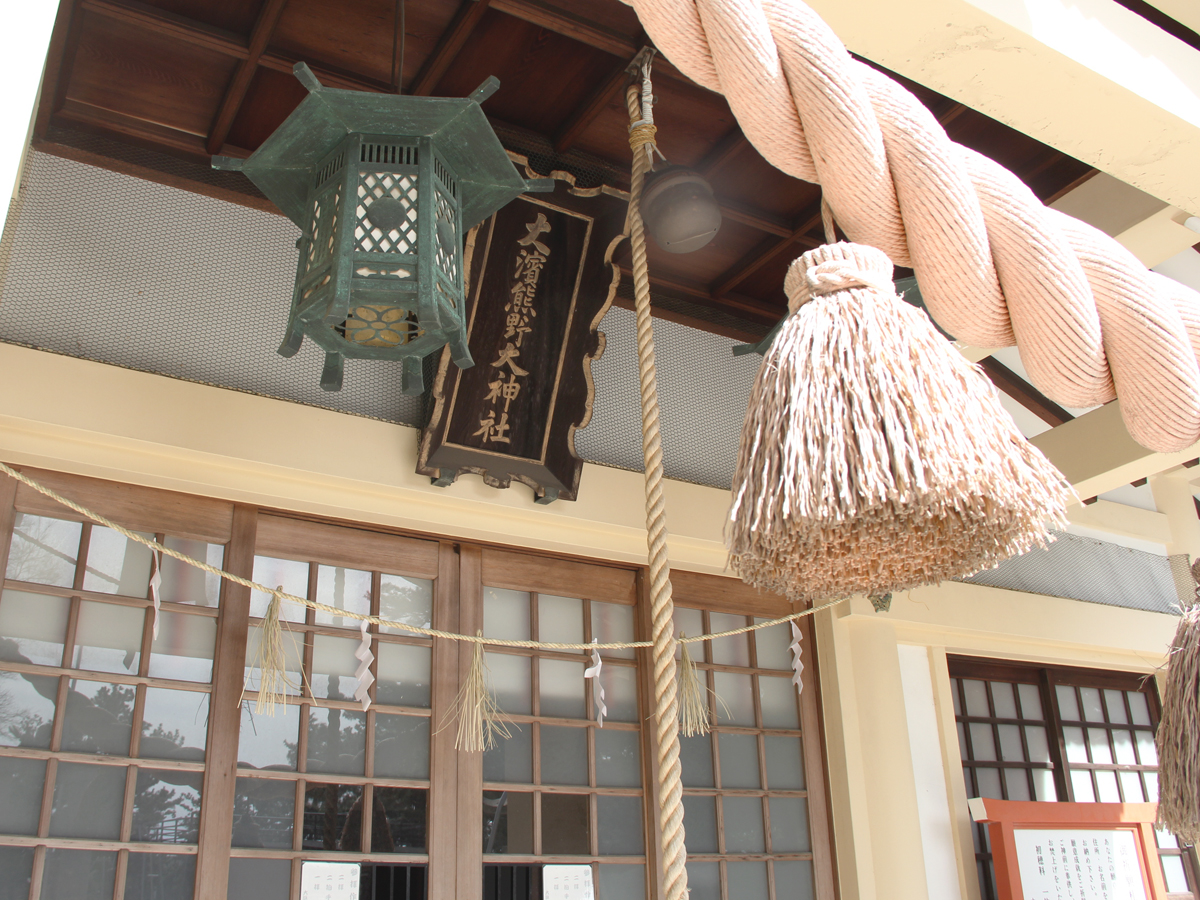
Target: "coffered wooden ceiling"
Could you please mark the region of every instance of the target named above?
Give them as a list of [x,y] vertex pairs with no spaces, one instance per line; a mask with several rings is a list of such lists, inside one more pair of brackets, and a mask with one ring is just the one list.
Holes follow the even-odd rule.
[[[586,185],[628,183],[627,117],[622,98],[626,65],[647,40],[632,9],[613,0],[157,0],[62,0],[33,138],[39,149],[251,206],[274,209],[240,174],[211,172],[209,155],[247,156],[285,118],[305,94],[290,69],[303,59],[323,83],[333,87],[463,97],[491,74],[502,84],[484,107],[506,148],[528,156],[536,170],[566,169]],[[652,285],[661,314],[730,335],[758,337],[786,311],[782,282],[789,261],[821,241],[819,189],[774,170],[745,140],[723,98],[690,82],[662,59],[655,66],[660,147],[671,161],[695,167],[711,182],[724,212],[721,232],[707,248],[689,255],[651,254]],[[952,139],[983,152],[1020,175],[1042,200],[1057,196],[1092,173],[1086,165],[928,89],[904,82],[945,126]]]

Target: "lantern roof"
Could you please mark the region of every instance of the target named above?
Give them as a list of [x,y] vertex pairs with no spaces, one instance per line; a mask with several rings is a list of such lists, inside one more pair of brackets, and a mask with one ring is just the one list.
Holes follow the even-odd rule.
[[336,89],[323,86],[302,61],[293,70],[310,93],[249,158],[213,157],[213,168],[240,170],[299,227],[304,228],[308,214],[307,200],[315,167],[349,134],[356,133],[430,139],[459,182],[463,229],[469,229],[530,187],[506,154],[479,104],[499,87],[498,79],[490,78],[467,98],[436,98]]

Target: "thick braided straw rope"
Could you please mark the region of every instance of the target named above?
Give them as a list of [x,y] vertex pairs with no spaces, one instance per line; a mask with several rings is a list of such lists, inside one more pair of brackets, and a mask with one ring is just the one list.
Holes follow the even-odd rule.
[[931,316],[958,340],[986,348],[1017,345],[1033,383],[1051,399],[1068,406],[1093,406],[1119,396],[1128,431],[1142,445],[1161,452],[1181,450],[1200,439],[1200,294],[1145,269],[1125,248],[1090,226],[1043,206],[1019,179],[986,157],[950,141],[932,115],[907,91],[886,76],[852,59],[831,29],[800,0],[629,0],[656,46],[695,82],[725,95],[746,136],[771,164],[796,177],[820,184],[838,222],[852,241],[881,249],[897,264],[914,268]]
[[1047,524],[1065,526],[1063,510],[1074,494],[1056,469],[1017,431],[982,372],[949,345],[922,312],[894,295],[891,261],[878,249],[840,242],[809,251],[792,264],[785,282],[790,312],[764,359],[746,411],[727,534],[733,568],[749,583],[802,600],[894,591],[972,573],[1045,541]]

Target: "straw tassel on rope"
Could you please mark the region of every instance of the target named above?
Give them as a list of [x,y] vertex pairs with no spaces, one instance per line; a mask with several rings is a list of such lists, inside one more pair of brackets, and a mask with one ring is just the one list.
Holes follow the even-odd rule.
[[1197,582],[1196,599],[1184,609],[1168,656],[1166,684],[1162,699],[1162,714],[1156,736],[1159,778],[1158,823],[1188,843],[1200,843],[1200,559],[1191,566],[1192,578]]
[[708,689],[703,683],[694,661],[691,656],[687,644],[681,644],[681,655],[678,672],[679,731],[686,737],[708,734],[711,729],[709,706],[707,701]]
[[457,732],[455,748],[467,752],[483,752],[496,747],[497,738],[509,739],[511,735],[502,713],[491,692],[482,644],[474,643],[472,661],[466,678],[454,702],[453,713],[457,720]]
[[747,583],[802,601],[891,592],[973,573],[1052,539],[1049,527],[1065,525],[1065,508],[1075,494],[1062,475],[1019,433],[984,375],[937,333],[926,314],[895,296],[890,261],[880,250],[851,243],[836,243],[809,251],[792,265],[785,283],[790,313],[761,364],[744,422],[726,538],[733,567]]
[[[286,714],[286,696],[288,687],[295,689],[297,685],[289,681],[286,674],[286,653],[284,645],[283,626],[280,615],[281,598],[277,595],[272,595],[264,618],[260,627],[260,639],[254,662],[260,673],[258,695],[255,709],[258,714],[274,716],[276,704],[282,705]],[[282,585],[277,589],[282,591]]]

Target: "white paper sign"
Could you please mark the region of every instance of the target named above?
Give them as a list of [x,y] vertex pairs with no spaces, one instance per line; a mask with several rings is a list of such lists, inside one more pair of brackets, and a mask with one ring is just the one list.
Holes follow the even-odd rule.
[[1147,900],[1134,834],[1131,829],[1014,829],[1014,836],[1022,890],[1025,900]]
[[301,873],[301,900],[358,900],[359,896],[361,875],[361,864],[355,863],[303,861]]
[[543,888],[543,900],[594,900],[592,869],[590,865],[545,865],[542,870]]

